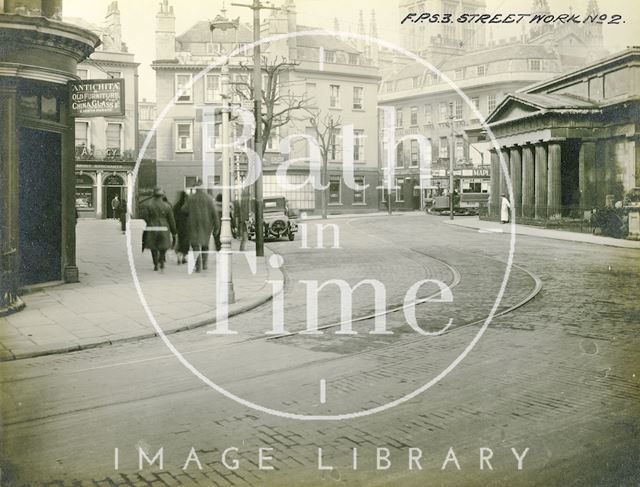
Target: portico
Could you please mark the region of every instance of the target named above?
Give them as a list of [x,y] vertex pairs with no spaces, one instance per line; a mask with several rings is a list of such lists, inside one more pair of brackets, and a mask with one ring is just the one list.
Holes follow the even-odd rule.
[[535,86],[525,92],[508,95],[488,118],[487,122],[498,142],[499,150],[491,150],[491,191],[489,219],[498,219],[500,210],[500,194],[505,194],[511,201],[515,216],[523,223],[539,221],[555,221],[563,219],[588,219],[592,210],[623,199],[625,194],[633,188],[640,186],[640,161],[638,120],[640,120],[640,88],[633,80],[639,70],[640,49],[632,48],[579,71],[565,75]]

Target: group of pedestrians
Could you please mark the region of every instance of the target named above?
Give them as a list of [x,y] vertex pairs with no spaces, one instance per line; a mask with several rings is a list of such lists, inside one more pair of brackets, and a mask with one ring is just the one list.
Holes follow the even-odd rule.
[[166,251],[172,247],[176,252],[178,265],[185,263],[189,249],[193,250],[196,257],[195,273],[207,269],[207,261],[210,240],[213,235],[217,252],[221,248],[220,237],[220,214],[213,199],[204,188],[196,188],[194,193],[189,195],[184,191],[180,192],[173,207],[168,201],[162,188],[156,187],[150,200],[144,203],[141,208],[141,216],[147,224],[143,234],[143,249],[148,248],[151,252],[155,271],[163,269],[166,261]]

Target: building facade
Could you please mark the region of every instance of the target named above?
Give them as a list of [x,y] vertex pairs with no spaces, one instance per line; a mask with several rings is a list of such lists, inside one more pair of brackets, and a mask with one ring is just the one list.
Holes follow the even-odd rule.
[[76,282],[78,278],[75,253],[73,119],[70,114],[67,82],[76,79],[77,65],[90,55],[100,42],[97,36],[91,32],[61,21],[62,1],[38,0],[0,3],[0,124],[0,315],[21,308],[18,292],[23,287],[54,281]]
[[76,195],[76,206],[80,218],[114,218],[114,211],[110,202],[117,196],[123,202],[130,192],[134,192],[132,173],[137,156],[138,142],[138,66],[122,38],[120,13],[117,1],[112,1],[108,7],[103,28],[79,19],[68,19],[70,23],[75,23],[96,33],[102,40],[101,46],[95,51],[89,59],[78,65],[77,74],[80,79],[124,79],[125,111],[124,116],[104,117],[76,118],[75,123]]
[[498,194],[507,194],[507,176],[513,188],[513,209],[522,222],[568,219],[589,219],[592,210],[622,201],[628,192],[640,186],[640,48],[635,47],[616,54],[583,68],[537,84],[521,92],[510,94],[486,120],[498,142],[508,173],[501,166],[498,151],[491,153],[491,194],[490,217],[497,220],[499,212]]
[[[432,195],[446,193],[449,187],[449,168],[452,157],[454,169],[454,191],[460,194],[471,193],[489,193],[489,144],[478,144],[476,139],[467,137],[470,128],[479,128],[482,121],[511,93],[554,76],[573,67],[585,66],[594,55],[603,54],[601,26],[545,26],[534,28],[520,37],[485,43],[484,31],[467,32],[457,27],[427,39],[419,32],[420,24],[410,24],[409,31],[418,29],[417,38],[424,40],[423,45],[407,37],[404,42],[414,51],[420,53],[466,95],[467,101],[436,72],[431,71],[413,60],[401,67],[387,67],[383,76],[379,104],[394,109],[396,127],[395,188],[391,196],[394,207],[408,209],[421,208]],[[429,179],[420,178],[418,137],[425,138],[431,148],[431,170]],[[456,3],[455,16],[464,13],[483,13],[483,2]],[[402,15],[409,11],[420,12],[414,2],[400,5]],[[544,2],[534,2],[533,11],[548,12],[548,5]],[[453,2],[441,2],[443,11],[453,8]],[[595,1],[590,1],[587,9],[598,10]],[[445,49],[447,43],[458,47]],[[453,41],[440,42],[441,38]]]
[[[288,67],[280,71],[274,85],[277,101],[273,114],[299,102],[300,108],[277,117],[268,139],[263,160],[263,196],[286,196],[293,208],[312,212],[320,208],[321,193],[312,186],[309,158],[311,147],[307,138],[315,135],[309,120],[313,113],[320,117],[331,116],[344,127],[351,126],[354,136],[354,147],[343,147],[341,131],[332,137],[328,161],[328,199],[329,213],[377,210],[378,158],[376,99],[379,77],[376,69],[359,49],[337,38],[302,36],[272,43],[262,49],[268,66],[285,61]],[[156,58],[152,66],[156,72],[158,112],[162,111],[177,96],[176,101],[160,124],[157,134],[157,164],[158,182],[170,196],[206,177],[208,184],[219,184],[220,174],[219,120],[212,113],[221,103],[220,68],[216,67],[198,79],[198,73],[225,54],[252,42],[253,32],[246,26],[238,22],[234,28],[210,30],[209,22],[199,22],[186,32],[176,37],[174,9],[165,0],[157,16]],[[231,58],[228,65],[232,84],[232,104],[252,110],[250,96],[242,97],[242,90],[251,80],[252,52],[248,50]],[[261,37],[314,29],[297,25],[294,2],[286,2],[287,10],[274,10],[264,21]],[[234,175],[244,176],[247,170],[246,147],[251,148],[251,141],[242,136],[243,126],[237,119],[234,123],[237,144],[234,148]],[[350,187],[343,178],[345,155],[353,159],[354,181],[360,190]],[[280,184],[276,172],[283,164],[287,164],[286,187]],[[281,153],[281,141],[288,137],[289,153]],[[228,20],[223,12],[213,21],[224,24]],[[203,174],[203,167],[212,161],[212,173]],[[265,87],[269,77],[265,75],[262,80]]]

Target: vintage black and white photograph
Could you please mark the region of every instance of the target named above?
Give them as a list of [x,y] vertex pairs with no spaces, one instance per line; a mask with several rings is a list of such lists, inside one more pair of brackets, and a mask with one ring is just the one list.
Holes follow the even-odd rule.
[[640,13],[632,1],[587,0],[0,0],[0,485],[9,487],[376,486],[634,487],[640,484]]

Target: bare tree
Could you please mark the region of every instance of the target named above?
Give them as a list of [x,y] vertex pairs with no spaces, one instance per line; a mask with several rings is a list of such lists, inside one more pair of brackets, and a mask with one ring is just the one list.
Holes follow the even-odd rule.
[[[290,62],[284,57],[277,56],[271,60],[264,57],[260,67],[265,78],[263,83],[261,96],[262,104],[262,113],[260,119],[262,126],[262,138],[263,142],[260,157],[263,157],[267,146],[265,142],[269,140],[273,131],[280,127],[287,125],[297,118],[296,112],[306,110],[312,103],[305,93],[297,94],[293,82],[284,80],[282,75],[300,63]],[[241,64],[247,73],[244,80],[234,83],[236,95],[245,100],[254,100],[254,89],[251,80],[252,67]]]
[[341,125],[341,119],[330,113],[322,113],[318,110],[307,110],[310,115],[309,122],[315,134],[318,144],[322,160],[321,184],[323,188],[322,193],[322,218],[327,219],[327,205],[328,201],[327,194],[327,187],[328,171],[328,161],[331,151],[336,150],[336,138]]
[[[263,159],[272,132],[296,119],[296,112],[306,109],[310,102],[303,90],[302,94],[296,94],[294,83],[284,80],[284,74],[299,63],[290,62],[284,57],[277,56],[270,60],[265,57],[262,58],[261,67],[265,80],[262,84],[261,102],[262,112],[259,118],[256,114],[256,123],[262,123],[262,144],[259,156]],[[243,79],[233,83],[235,92],[239,98],[249,101],[254,100],[254,87],[252,81],[253,67],[241,63],[241,66],[246,73]],[[239,227],[241,235],[240,247],[243,251],[246,243],[246,231],[244,223],[248,215],[247,204],[240,204],[240,212]],[[243,190],[243,201],[246,201],[246,194]]]

